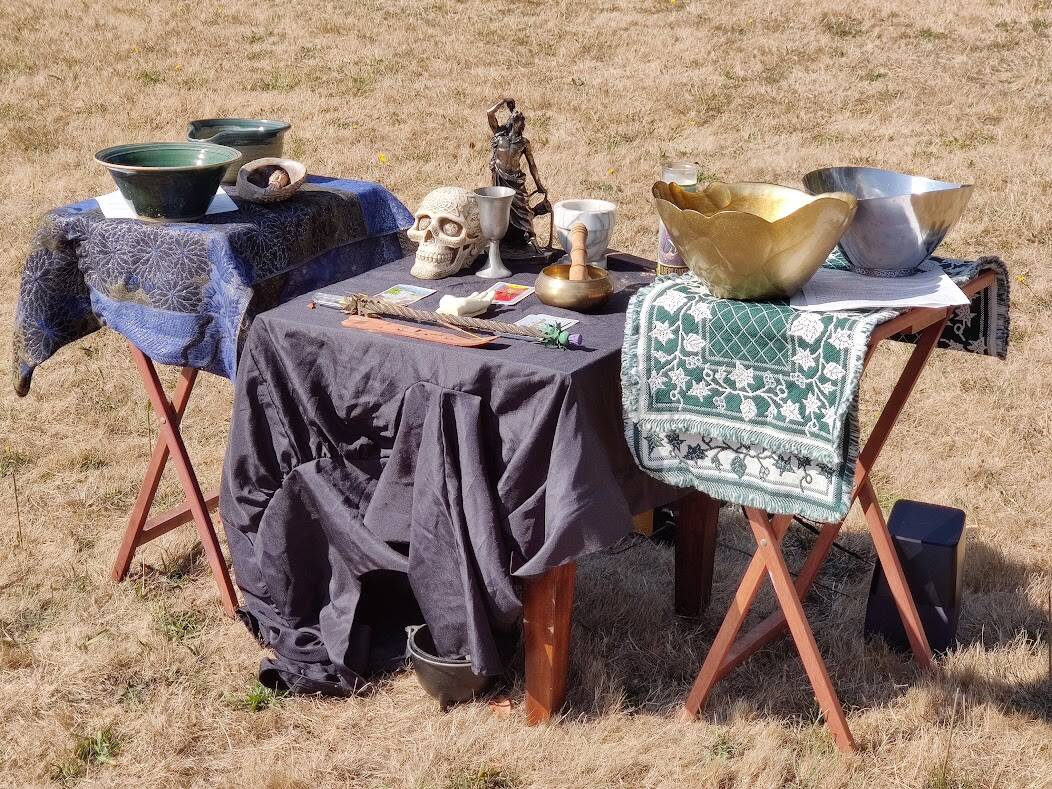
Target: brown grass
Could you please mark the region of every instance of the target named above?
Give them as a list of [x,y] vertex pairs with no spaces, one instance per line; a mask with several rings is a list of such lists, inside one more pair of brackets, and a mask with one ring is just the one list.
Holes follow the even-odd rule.
[[[1014,347],[1008,363],[939,353],[879,465],[883,498],[911,496],[964,507],[971,525],[962,645],[930,676],[919,676],[907,661],[859,639],[868,572],[845,558],[834,564],[809,608],[863,752],[850,758],[837,754],[820,724],[799,663],[785,644],[764,652],[720,686],[703,723],[680,725],[672,717],[712,637],[745,557],[728,548],[720,552],[716,603],[695,630],[670,616],[671,554],[651,545],[587,562],[579,580],[570,706],[561,726],[531,729],[472,704],[442,716],[407,674],[385,683],[374,697],[340,702],[266,697],[253,689],[259,651],[241,626],[220,616],[210,578],[185,529],[151,545],[128,583],[110,584],[107,572],[146,461],[149,413],[119,337],[102,331],[45,364],[24,401],[0,389],[0,784],[485,787],[607,786],[838,787],[1039,787],[1052,785],[1052,686],[1047,675],[1045,607],[1051,555],[1052,293],[1048,267],[1052,221],[1050,4],[1045,0],[902,2],[711,3],[657,0],[581,3],[381,2],[19,2],[0,3],[0,181],[6,243],[0,252],[0,325],[11,325],[19,270],[38,220],[46,209],[113,188],[90,155],[105,144],[180,136],[188,118],[217,115],[276,116],[294,121],[288,152],[319,172],[379,179],[412,205],[434,185],[481,183],[487,146],[484,110],[501,94],[517,96],[554,197],[605,196],[619,203],[618,246],[650,255],[656,239],[648,189],[661,154],[686,154],[723,178],[796,183],[800,174],[823,163],[867,163],[976,182],[976,197],[946,248],[962,255],[1001,253],[1020,278],[1013,292]],[[186,417],[189,445],[206,484],[218,480],[230,401],[229,383],[208,377]],[[884,351],[865,388],[892,373],[907,351]],[[953,697],[961,693],[947,773],[941,771]],[[11,492],[14,473],[21,490],[21,542]],[[727,512],[726,543],[748,545]],[[870,551],[856,521],[847,540]],[[178,498],[170,480],[161,498]]]

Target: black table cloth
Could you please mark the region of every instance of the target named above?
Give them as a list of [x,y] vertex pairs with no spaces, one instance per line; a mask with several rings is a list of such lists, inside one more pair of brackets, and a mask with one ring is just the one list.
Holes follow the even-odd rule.
[[[251,329],[237,373],[234,413],[223,479],[221,510],[248,624],[276,656],[263,662],[261,680],[295,690],[347,693],[362,689],[366,675],[400,661],[405,650],[404,626],[426,620],[442,656],[469,655],[476,673],[500,674],[517,631],[521,605],[516,578],[531,577],[611,545],[630,532],[632,515],[675,499],[678,492],[641,473],[633,462],[623,436],[619,376],[625,308],[632,291],[653,279],[652,271],[611,260],[621,288],[597,314],[578,315],[542,305],[533,295],[513,307],[492,309],[490,316],[510,321],[539,312],[578,318],[586,349],[567,351],[501,337],[485,348],[461,348],[343,328],[339,311],[309,308],[306,296],[260,315]],[[393,284],[412,282],[409,257],[326,288],[327,292],[376,294]],[[468,274],[427,284],[439,291],[412,306],[432,311],[443,294],[466,295],[491,283]],[[539,269],[532,266],[510,280],[531,286]]]

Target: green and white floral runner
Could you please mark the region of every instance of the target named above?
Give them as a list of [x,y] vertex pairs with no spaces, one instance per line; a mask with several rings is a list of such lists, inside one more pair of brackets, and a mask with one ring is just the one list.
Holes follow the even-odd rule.
[[[758,507],[772,513],[798,514],[819,521],[840,521],[848,512],[859,441],[857,410],[858,388],[870,337],[876,326],[900,313],[900,309],[827,313],[796,311],[786,301],[746,302],[714,298],[701,281],[691,275],[661,278],[634,296],[628,310],[622,362],[622,387],[627,441],[641,469],[675,486],[696,488],[722,500]],[[955,282],[962,284],[988,268],[997,272],[997,286],[977,294],[969,305],[956,309],[940,341],[940,346],[1004,358],[1009,337],[1008,282],[1004,264],[997,257],[967,261],[935,259]],[[836,251],[826,265],[844,267],[844,261]]]

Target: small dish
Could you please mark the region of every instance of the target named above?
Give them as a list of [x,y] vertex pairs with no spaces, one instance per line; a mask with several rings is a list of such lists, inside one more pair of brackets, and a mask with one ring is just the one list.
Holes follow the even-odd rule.
[[[251,162],[242,166],[238,173],[236,188],[237,195],[251,202],[268,204],[283,201],[293,196],[303,184],[306,176],[306,168],[302,163],[288,159],[265,157]],[[279,185],[264,182],[265,186],[253,182],[255,174],[268,175],[271,168],[279,168],[287,174],[288,183]]]

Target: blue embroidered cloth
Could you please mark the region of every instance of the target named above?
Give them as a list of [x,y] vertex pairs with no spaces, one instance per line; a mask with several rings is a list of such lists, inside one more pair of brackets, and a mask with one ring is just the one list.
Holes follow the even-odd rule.
[[[799,514],[817,521],[838,521],[848,513],[858,449],[858,387],[873,328],[901,312],[893,309],[827,313],[795,311],[786,301],[735,301],[713,297],[699,279],[691,276],[661,278],[635,295],[628,309],[622,360],[622,389],[627,443],[640,467],[663,482],[682,487],[694,487],[722,500],[757,507],[770,513]],[[1004,263],[995,257],[968,261],[932,258],[955,282],[964,283],[991,269],[997,282],[951,314],[938,346],[1005,358],[1009,331],[1008,277]],[[845,263],[836,252],[825,265],[842,268]],[[914,341],[913,337],[901,335],[895,339]]]
[[136,219],[105,219],[94,199],[50,211],[34,239],[22,276],[14,328],[14,387],[19,396],[27,394],[34,369],[62,347],[106,325],[120,333],[158,363],[197,368],[232,378],[235,374],[240,337],[252,316],[285,300],[403,257],[407,252],[404,230],[412,225],[412,215],[394,195],[377,183],[312,176],[294,197],[278,204],[260,205],[241,200],[228,189],[239,210],[205,217],[194,223],[150,223]]

